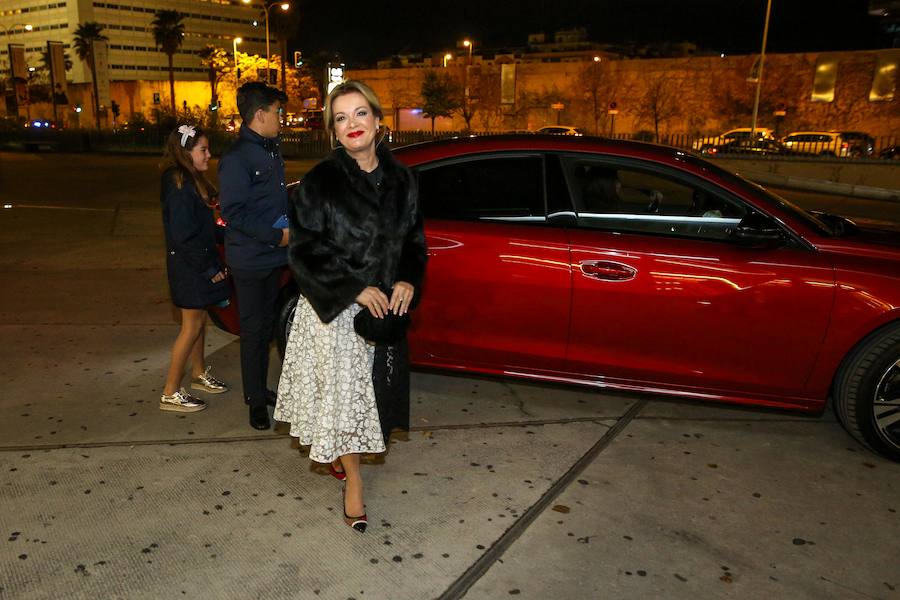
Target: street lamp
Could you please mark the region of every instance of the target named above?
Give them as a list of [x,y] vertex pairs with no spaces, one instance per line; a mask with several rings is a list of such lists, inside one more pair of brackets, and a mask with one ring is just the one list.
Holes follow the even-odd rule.
[[472,54],[475,42],[465,38],[462,43],[464,47],[468,47],[468,62],[466,67],[465,76],[465,111],[467,115],[468,113],[470,92],[469,85],[469,72],[472,62]]
[[233,52],[235,68],[235,89],[237,89],[239,85],[239,71],[237,55],[237,45],[243,41],[241,37],[235,37],[233,40]]
[[758,113],[765,55],[770,16],[771,10],[772,0],[768,0],[767,4],[763,35],[761,52],[760,56],[759,69],[757,75],[757,83],[751,123],[751,139],[755,138]]
[[453,56],[449,53],[446,53],[443,57],[443,67],[446,68],[449,60],[452,60]]
[[[270,44],[269,25],[269,11],[274,6],[279,6],[283,12],[290,9],[290,2],[272,2],[264,1],[263,6],[265,15],[266,31],[266,83],[269,83]],[[251,4],[252,0],[242,0],[243,3],[247,4]],[[285,60],[283,56],[281,60]]]

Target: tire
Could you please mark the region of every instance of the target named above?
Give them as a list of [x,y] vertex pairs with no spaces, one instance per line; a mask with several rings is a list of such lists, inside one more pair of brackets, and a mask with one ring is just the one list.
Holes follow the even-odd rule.
[[835,381],[833,393],[835,411],[844,428],[858,441],[872,450],[900,463],[900,323],[892,323],[875,332],[862,341],[845,360]]
[[285,290],[280,299],[274,335],[280,357],[284,358],[288,336],[293,320],[296,308],[298,297],[298,293],[296,289]]

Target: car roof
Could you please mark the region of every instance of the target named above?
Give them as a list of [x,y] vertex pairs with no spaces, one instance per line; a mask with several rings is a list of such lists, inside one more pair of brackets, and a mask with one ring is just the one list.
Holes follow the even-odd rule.
[[840,132],[836,131],[795,131],[787,134],[787,136],[796,135],[810,134],[827,135],[840,135]]
[[677,148],[650,143],[590,136],[561,136],[534,134],[505,134],[501,135],[459,137],[411,144],[399,147],[393,150],[409,164],[418,164],[444,158],[451,158],[464,155],[504,151],[538,152],[543,151],[562,151],[595,153],[649,159],[669,163],[694,154]]

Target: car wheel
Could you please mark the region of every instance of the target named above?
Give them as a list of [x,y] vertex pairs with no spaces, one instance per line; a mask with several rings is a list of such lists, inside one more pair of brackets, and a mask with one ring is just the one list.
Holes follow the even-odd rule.
[[296,309],[298,298],[298,294],[295,289],[293,292],[285,295],[279,305],[278,316],[275,328],[275,335],[277,347],[282,360],[284,357],[288,336],[291,329]]
[[900,323],[895,323],[877,331],[864,340],[847,358],[835,382],[834,397],[835,411],[842,424],[853,437],[871,449],[896,461],[900,461]]

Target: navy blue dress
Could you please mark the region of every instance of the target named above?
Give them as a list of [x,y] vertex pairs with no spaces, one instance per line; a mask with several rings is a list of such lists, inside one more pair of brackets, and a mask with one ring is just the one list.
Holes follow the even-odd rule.
[[164,171],[161,182],[161,204],[166,243],[167,272],[172,302],[179,308],[203,308],[221,302],[230,296],[230,289],[226,279],[215,284],[210,280],[224,267],[220,264],[215,245],[215,225],[213,212],[205,203],[197,190],[191,175],[185,172],[181,189],[175,184],[176,167]]

